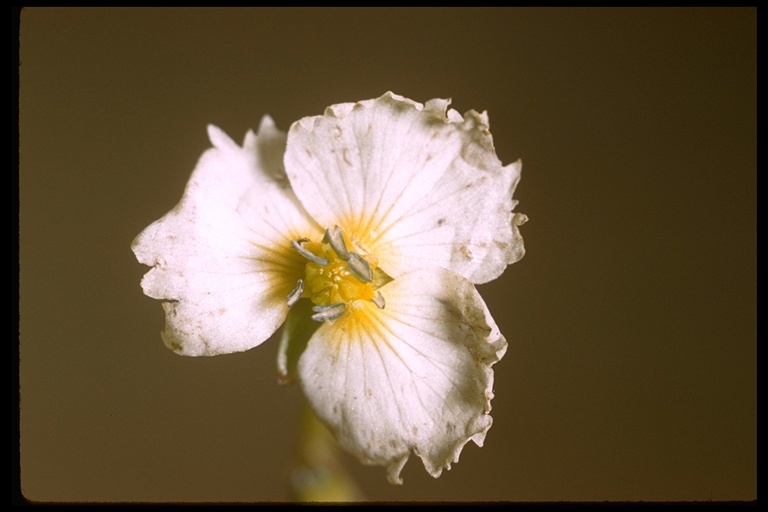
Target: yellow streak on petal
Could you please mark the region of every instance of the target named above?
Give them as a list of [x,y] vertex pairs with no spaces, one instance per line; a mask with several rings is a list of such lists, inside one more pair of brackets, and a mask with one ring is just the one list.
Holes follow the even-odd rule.
[[383,333],[382,323],[383,319],[382,311],[369,300],[357,300],[347,304],[345,314],[335,321],[331,328],[339,334],[333,337],[335,343],[334,350],[335,356],[337,356],[341,345],[347,343],[372,343],[377,344],[381,342],[390,345]]
[[303,277],[306,260],[292,248],[289,238],[282,243],[272,243],[268,245],[252,242],[258,255],[251,258],[255,264],[255,270],[261,273],[269,284],[269,294],[274,301],[284,301],[288,295],[294,288],[299,278]]

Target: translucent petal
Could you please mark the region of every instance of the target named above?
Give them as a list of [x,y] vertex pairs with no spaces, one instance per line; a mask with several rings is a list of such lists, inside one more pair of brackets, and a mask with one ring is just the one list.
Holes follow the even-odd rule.
[[304,260],[292,249],[290,241],[304,236],[319,237],[323,233],[310,219],[292,192],[285,176],[280,157],[285,143],[285,134],[277,130],[269,117],[262,120],[258,136],[249,131],[241,148],[217,127],[209,126],[208,131],[213,147],[203,154],[190,178],[181,201],[175,208],[143,231],[133,242],[132,248],[140,262],[154,267],[142,279],[143,291],[151,297],[162,300],[166,314],[166,325],[162,335],[167,346],[180,354],[197,356],[243,351],[258,345],[275,332],[285,318],[288,309],[286,298],[303,272]]
[[476,283],[486,282],[499,276],[508,265],[524,255],[523,243],[517,227],[527,219],[524,215],[511,213],[516,203],[512,197],[520,176],[520,162],[503,166],[496,156],[486,114],[469,111],[463,116],[448,107],[449,100],[433,99],[423,105],[388,92],[378,99],[330,106],[322,116],[308,117],[294,123],[289,131],[285,159],[286,171],[296,194],[309,213],[323,225],[338,224],[357,238],[368,251],[376,255],[382,268],[393,277],[421,268],[440,266],[454,271]]
[[370,301],[359,301],[348,305],[354,309],[331,324],[324,324],[313,335],[299,361],[299,375],[304,392],[318,415],[329,427],[341,444],[365,463],[387,466],[389,481],[401,484],[400,472],[412,451],[421,458],[427,471],[435,477],[458,460],[462,448],[470,440],[481,446],[492,421],[490,416],[493,380],[492,365],[503,356],[507,345],[480,296],[469,281],[446,269],[432,268],[403,275],[381,288],[387,307],[380,309]]

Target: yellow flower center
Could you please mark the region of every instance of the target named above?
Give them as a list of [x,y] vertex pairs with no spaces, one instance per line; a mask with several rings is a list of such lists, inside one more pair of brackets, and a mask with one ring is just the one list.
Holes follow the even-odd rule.
[[[350,270],[349,261],[342,260],[329,243],[304,243],[303,247],[321,258],[329,260],[327,265],[322,265],[314,261],[307,261],[305,268],[305,282],[308,287],[309,297],[314,304],[321,306],[326,306],[339,303],[347,303],[357,300],[370,300],[376,297],[372,283],[363,281]],[[371,268],[375,270],[375,264],[364,258]]]
[[312,318],[317,321],[332,321],[342,316],[348,310],[347,305],[356,301],[371,301],[378,307],[384,309],[385,305],[384,297],[376,290],[390,279],[385,273],[378,269],[376,258],[363,249],[340,228],[336,226],[327,230],[322,242],[314,242],[304,239],[291,242],[294,248],[307,259],[304,278],[298,280],[296,287],[287,297],[288,305],[293,306],[300,298],[309,298],[314,304]]

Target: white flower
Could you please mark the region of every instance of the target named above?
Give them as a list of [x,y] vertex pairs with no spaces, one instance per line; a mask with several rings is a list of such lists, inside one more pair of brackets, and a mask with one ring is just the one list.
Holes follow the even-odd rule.
[[265,116],[257,134],[247,132],[242,148],[216,127],[207,128],[213,147],[203,154],[177,207],[138,235],[132,247],[140,262],[154,267],[141,280],[146,295],[163,301],[167,323],[162,335],[167,346],[182,355],[212,355],[247,350],[267,340],[285,321],[278,367],[284,380],[296,376],[312,407],[344,447],[365,463],[387,466],[389,481],[401,484],[400,472],[412,451],[421,458],[427,471],[436,478],[456,460],[469,439],[481,447],[491,423],[492,365],[503,356],[507,345],[474,285],[494,279],[525,253],[518,229],[528,218],[514,212],[513,192],[520,176],[520,162],[503,167],[495,154],[486,114],[469,111],[463,116],[448,107],[449,100],[434,99],[423,105],[388,92],[378,99],[330,106],[324,115],[304,118],[292,125],[287,137]]

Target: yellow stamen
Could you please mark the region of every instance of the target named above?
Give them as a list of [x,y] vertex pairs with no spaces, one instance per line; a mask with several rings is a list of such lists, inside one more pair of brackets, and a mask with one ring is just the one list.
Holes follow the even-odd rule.
[[287,295],[288,306],[292,306],[302,298],[309,298],[314,305],[312,319],[321,322],[331,322],[357,310],[363,303],[358,301],[370,301],[380,309],[385,309],[385,301],[378,289],[392,279],[377,267],[378,260],[363,248],[357,240],[348,236],[339,226],[333,228],[326,230],[326,234],[321,242],[313,242],[305,238],[292,241],[293,248],[307,260],[303,278],[299,279],[294,290]]
[[[307,242],[302,246],[317,256],[329,261],[327,265],[321,265],[314,261],[307,261],[305,268],[306,292],[313,303],[320,306],[324,306],[339,303],[347,303],[357,300],[370,300],[377,296],[371,283],[360,280],[350,269],[348,261],[342,260],[329,243]],[[375,271],[375,263],[364,258],[368,263]]]

